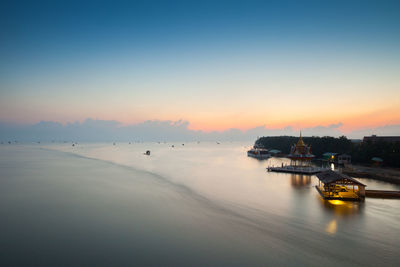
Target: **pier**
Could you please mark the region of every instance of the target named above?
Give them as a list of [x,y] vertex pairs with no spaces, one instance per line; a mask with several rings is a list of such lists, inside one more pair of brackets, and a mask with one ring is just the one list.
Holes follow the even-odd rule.
[[272,172],[281,172],[285,173],[302,174],[311,175],[316,174],[327,170],[329,169],[316,167],[308,166],[282,166],[280,167],[267,167],[267,171]]
[[400,191],[396,191],[380,190],[366,190],[366,197],[377,198],[395,199],[400,199]]

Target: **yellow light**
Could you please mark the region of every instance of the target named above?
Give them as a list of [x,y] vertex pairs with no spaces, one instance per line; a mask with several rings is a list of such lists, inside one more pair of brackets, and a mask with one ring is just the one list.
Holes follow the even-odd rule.
[[329,223],[328,224],[325,229],[326,231],[327,232],[332,235],[334,235],[336,233],[337,229],[337,223],[335,219],[334,219]]
[[345,203],[344,201],[338,200],[330,200],[328,201],[330,204],[337,205],[341,205]]
[[331,158],[334,159],[334,156],[332,154]]

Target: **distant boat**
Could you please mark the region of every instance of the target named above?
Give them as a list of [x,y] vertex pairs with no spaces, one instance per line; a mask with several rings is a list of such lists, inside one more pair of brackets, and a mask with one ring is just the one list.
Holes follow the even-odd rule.
[[253,148],[249,150],[248,149],[247,154],[250,158],[251,157],[259,159],[267,159],[271,157],[271,155],[267,149],[257,148]]

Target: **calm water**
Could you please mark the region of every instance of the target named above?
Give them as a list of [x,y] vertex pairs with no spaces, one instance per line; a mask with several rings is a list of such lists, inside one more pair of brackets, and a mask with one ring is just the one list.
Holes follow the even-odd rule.
[[[365,203],[339,203],[322,201],[314,187],[317,182],[316,177],[271,173],[264,169],[269,165],[279,165],[287,160],[273,158],[263,162],[246,156],[247,144],[231,143],[185,143],[184,147],[180,143],[156,144],[136,144],[118,143],[113,144],[43,145],[0,145],[0,265],[100,266],[165,265],[237,265],[246,266],[253,265],[334,266],[340,265],[400,266],[400,200],[366,199]],[[400,189],[396,186],[371,180],[361,180],[371,189]],[[147,150],[151,150],[151,156],[142,155]]]

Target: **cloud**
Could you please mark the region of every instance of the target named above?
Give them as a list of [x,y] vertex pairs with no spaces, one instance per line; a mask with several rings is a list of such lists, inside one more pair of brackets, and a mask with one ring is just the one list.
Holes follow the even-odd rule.
[[[184,120],[172,121],[150,120],[137,124],[125,126],[117,121],[111,120],[101,120],[87,119],[83,122],[79,122],[69,123],[64,125],[57,122],[42,121],[36,124],[30,125],[20,125],[5,123],[0,123],[0,140],[4,142],[9,140],[28,141],[70,141],[93,142],[134,141],[245,141],[253,141],[262,136],[275,136],[284,135],[299,136],[299,131],[290,126],[277,129],[269,128],[265,125],[260,126],[244,131],[234,128],[220,132],[215,131],[211,132],[206,132],[189,129],[190,122]],[[344,134],[340,129],[343,125],[341,122],[325,126],[318,126],[301,129],[304,136],[340,136]],[[387,126],[370,129],[364,129],[355,131],[347,135],[351,138],[361,138],[365,135],[377,134],[378,135],[399,135],[400,131],[400,125],[387,125]]]
[[332,124],[328,126],[317,126],[303,129],[302,131],[304,135],[311,136],[332,136],[336,137],[344,135],[343,134],[343,133],[340,129],[343,125],[344,124],[340,122],[336,124]]

